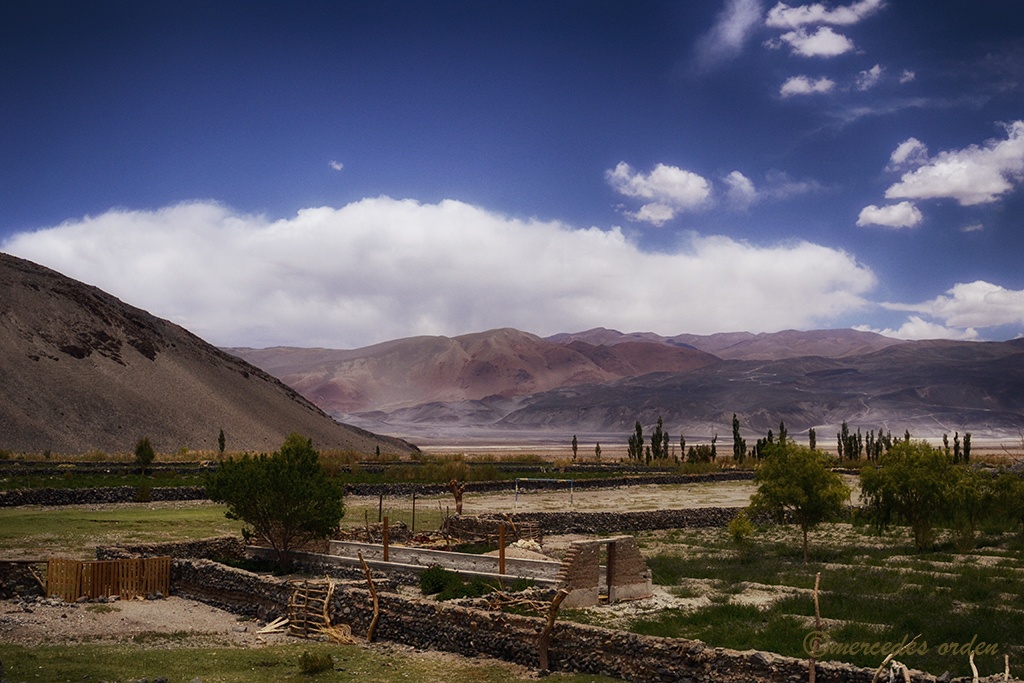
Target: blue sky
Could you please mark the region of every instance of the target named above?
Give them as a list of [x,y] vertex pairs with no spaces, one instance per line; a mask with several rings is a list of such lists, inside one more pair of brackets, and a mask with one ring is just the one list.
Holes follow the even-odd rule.
[[953,1],[858,0],[844,3],[523,1],[519,2],[44,2],[5,2],[0,47],[0,250],[42,263],[183,325],[217,345],[354,347],[419,333],[453,335],[508,325],[543,335],[598,326],[666,334],[855,327],[911,338],[1007,339],[1024,333],[1024,4],[1017,0]]

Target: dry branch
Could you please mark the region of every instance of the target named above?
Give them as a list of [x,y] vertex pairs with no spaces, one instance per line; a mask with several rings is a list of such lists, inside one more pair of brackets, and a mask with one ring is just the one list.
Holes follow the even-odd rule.
[[[909,642],[887,656],[879,666],[872,680],[872,683],[877,683],[882,671],[896,656],[900,655],[911,647],[917,640],[921,634],[918,634]],[[894,662],[894,666],[897,664],[903,668],[906,679],[909,675],[906,667],[898,662]]]
[[372,577],[370,570],[363,557],[360,551],[358,557],[368,584],[373,604],[373,615],[367,631],[366,638],[368,642],[373,642],[380,613],[378,595]]
[[548,652],[551,638],[558,610],[562,601],[567,597],[568,591],[562,589],[555,595],[550,604],[548,614],[546,626],[538,637],[539,661],[541,670],[545,671],[549,669],[549,659]]

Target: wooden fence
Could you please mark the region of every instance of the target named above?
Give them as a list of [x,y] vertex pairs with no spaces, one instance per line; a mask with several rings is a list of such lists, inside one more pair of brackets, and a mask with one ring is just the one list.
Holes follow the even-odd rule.
[[127,599],[159,593],[166,596],[169,592],[171,557],[165,557],[124,559],[109,561],[83,561],[59,558],[47,560],[46,591],[47,597],[59,597],[68,602],[72,602],[83,596],[91,599],[115,595]]

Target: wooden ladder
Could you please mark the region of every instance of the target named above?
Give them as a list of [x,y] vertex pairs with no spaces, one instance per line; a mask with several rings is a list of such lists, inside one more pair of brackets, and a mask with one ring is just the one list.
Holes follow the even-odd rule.
[[292,592],[288,607],[289,633],[294,636],[307,637],[319,635],[326,628],[330,628],[330,603],[334,589],[334,581],[321,582],[304,581],[292,581]]

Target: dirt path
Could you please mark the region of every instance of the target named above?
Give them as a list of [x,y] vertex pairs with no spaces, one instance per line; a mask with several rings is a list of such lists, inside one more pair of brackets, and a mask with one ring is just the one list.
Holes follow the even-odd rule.
[[255,633],[263,625],[207,605],[172,596],[165,599],[69,604],[56,599],[10,600],[0,602],[0,641],[30,646],[51,643],[116,642],[132,641],[151,647],[213,646],[254,647],[285,641],[285,635],[262,635]]

